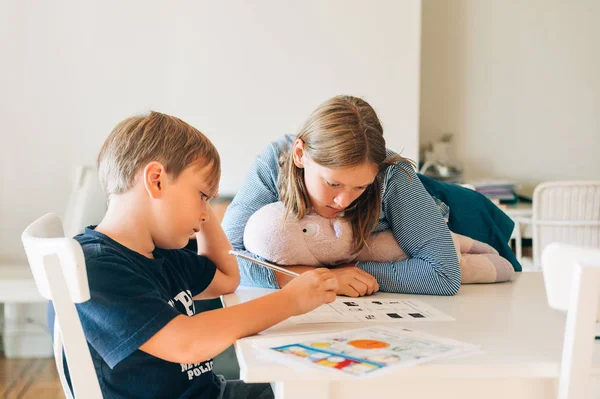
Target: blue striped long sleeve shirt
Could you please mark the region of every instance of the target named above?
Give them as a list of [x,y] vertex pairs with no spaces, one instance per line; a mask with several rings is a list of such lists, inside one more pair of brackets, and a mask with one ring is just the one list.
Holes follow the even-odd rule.
[[[434,199],[426,190],[409,163],[400,163],[396,166],[391,166],[382,171],[382,206],[379,220],[373,232],[390,230],[403,250],[408,255],[406,259],[393,262],[359,262],[356,266],[377,278],[381,291],[387,292],[441,295],[454,295],[460,287],[460,269],[452,238],[439,206]],[[256,211],[266,205],[280,200],[277,184],[279,170],[278,161],[281,154],[288,151],[295,137],[289,135],[269,144],[262,154],[258,156],[249,171],[244,183],[228,208],[223,219],[223,228],[234,249],[260,259],[260,257],[246,250],[243,241],[244,229],[249,218]],[[269,288],[279,288],[273,271],[243,259],[238,259],[242,285],[248,285]]]

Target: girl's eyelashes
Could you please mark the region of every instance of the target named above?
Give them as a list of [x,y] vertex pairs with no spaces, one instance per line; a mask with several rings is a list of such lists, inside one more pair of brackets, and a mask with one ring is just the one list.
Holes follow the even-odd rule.
[[[337,188],[341,186],[340,184],[332,183],[328,181],[326,181],[327,185],[334,188]],[[363,191],[369,186],[362,186],[358,187],[355,187],[355,190],[359,191]]]
[[201,198],[203,201],[207,201],[211,198],[210,197],[202,192],[200,192]]

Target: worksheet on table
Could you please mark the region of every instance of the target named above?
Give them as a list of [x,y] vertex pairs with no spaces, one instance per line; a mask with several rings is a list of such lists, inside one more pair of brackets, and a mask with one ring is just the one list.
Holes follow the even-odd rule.
[[451,321],[455,319],[420,300],[410,299],[378,299],[373,297],[369,298],[338,298],[333,302],[322,306],[306,314],[292,317],[288,320],[296,324],[321,323],[372,322],[376,323],[387,322],[411,322],[434,321]]

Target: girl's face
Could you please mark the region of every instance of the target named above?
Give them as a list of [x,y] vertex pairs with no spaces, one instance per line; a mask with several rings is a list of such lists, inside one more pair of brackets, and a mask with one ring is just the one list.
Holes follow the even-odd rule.
[[374,182],[378,172],[378,167],[374,164],[367,162],[358,166],[343,168],[328,168],[320,165],[311,160],[303,151],[299,151],[296,145],[294,155],[294,161],[297,166],[304,169],[304,178],[307,191],[313,210],[321,216],[331,218],[338,216],[362,194],[370,184]]

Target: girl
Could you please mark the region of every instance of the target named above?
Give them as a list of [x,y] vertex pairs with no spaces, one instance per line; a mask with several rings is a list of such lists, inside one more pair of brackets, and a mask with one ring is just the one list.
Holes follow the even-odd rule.
[[[409,258],[391,263],[365,262],[340,266],[331,269],[337,276],[340,288],[336,293],[355,297],[370,294],[380,289],[387,292],[446,295],[455,295],[460,286],[461,277],[457,255],[450,231],[444,219],[449,209],[429,194],[415,173],[413,163],[386,149],[382,126],[373,108],[364,100],[349,96],[337,96],[321,104],[303,124],[295,137],[288,135],[268,145],[252,166],[245,182],[226,211],[223,222],[225,232],[235,250],[244,252],[243,233],[247,221],[255,211],[272,202],[283,201],[289,215],[299,219],[311,211],[328,218],[343,217],[352,224],[354,250],[360,250],[370,233],[389,229]],[[238,258],[242,284],[273,288],[284,286],[292,278]],[[286,266],[290,270],[300,273],[314,268],[306,265]]]

